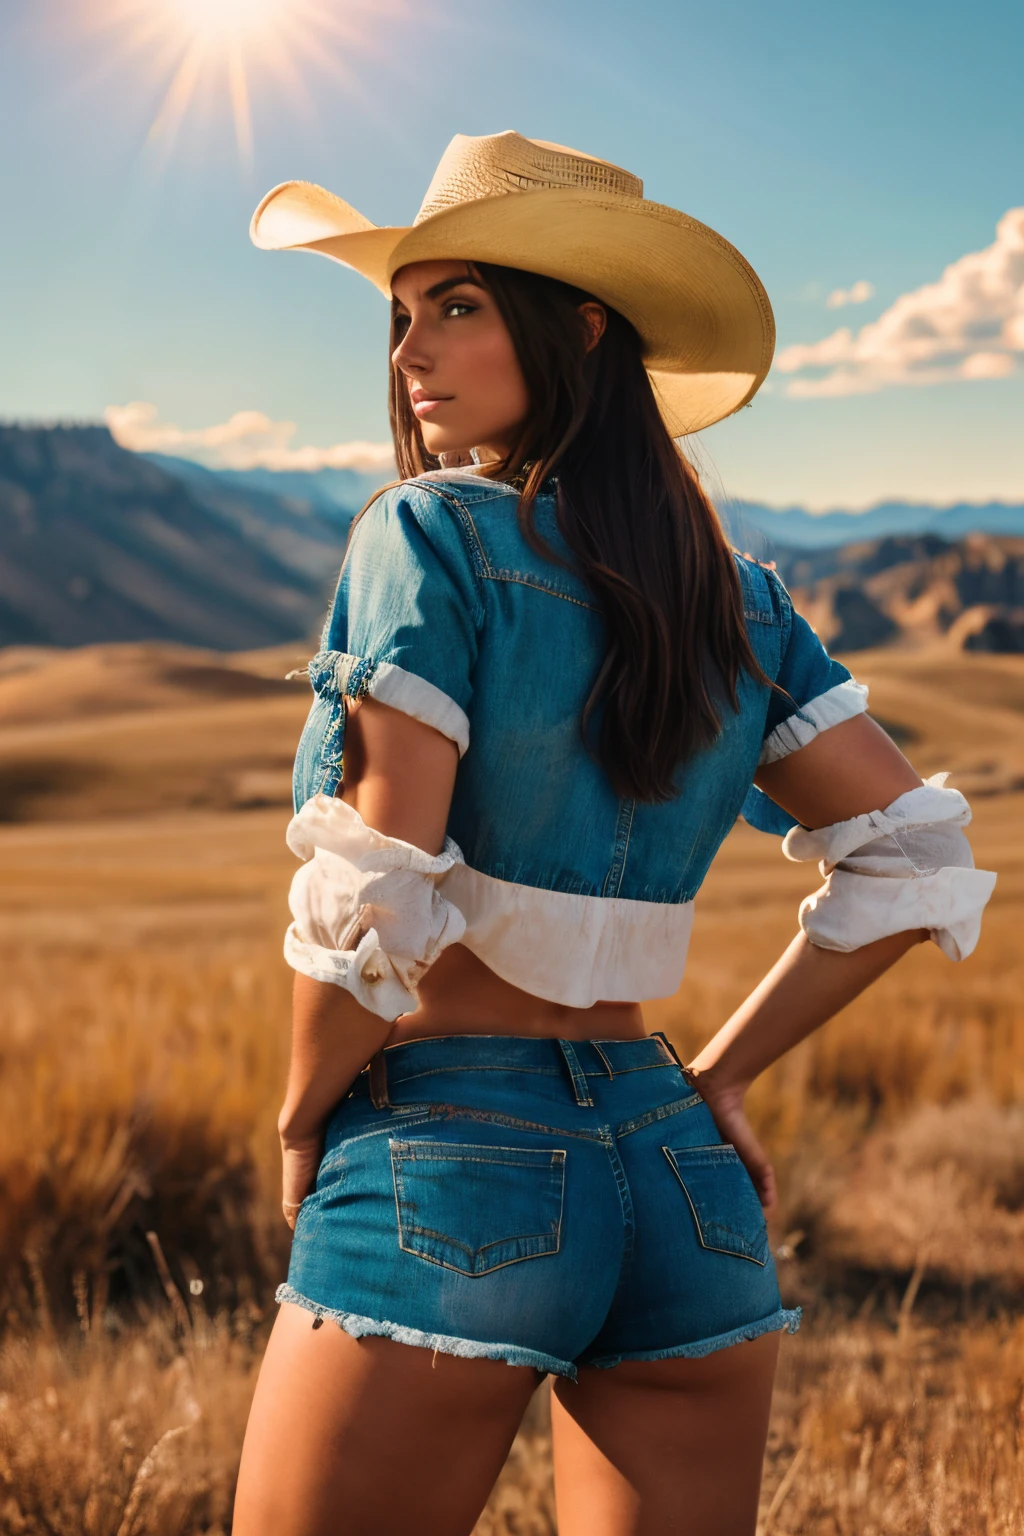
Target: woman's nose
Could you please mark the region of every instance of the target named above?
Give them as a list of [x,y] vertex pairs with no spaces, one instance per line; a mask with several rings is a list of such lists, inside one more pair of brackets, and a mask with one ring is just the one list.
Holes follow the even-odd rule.
[[428,371],[433,364],[420,343],[419,335],[416,327],[412,324],[392,353],[392,364],[406,375],[414,374],[418,375]]

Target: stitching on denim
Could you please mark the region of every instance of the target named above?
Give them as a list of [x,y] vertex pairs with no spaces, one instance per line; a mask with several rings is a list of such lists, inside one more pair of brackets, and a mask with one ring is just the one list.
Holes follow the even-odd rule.
[[616,1074],[600,1045],[597,1041],[593,1041],[592,1043],[595,1050],[603,1062],[606,1069],[609,1079],[613,1080]]
[[[474,1249],[447,1234],[429,1228],[402,1222],[402,1206],[415,1206],[406,1198],[403,1161],[418,1161],[415,1157],[405,1159],[395,1149],[403,1144],[393,1142],[390,1146],[390,1159],[393,1175],[399,1248],[417,1258],[471,1278],[481,1278],[500,1269],[532,1258],[550,1256],[560,1253],[562,1224],[564,1215],[564,1175],[566,1154],[564,1149],[553,1150],[547,1171],[558,1169],[558,1216],[553,1229],[540,1233],[506,1236]],[[428,1238],[446,1244],[475,1258],[494,1248],[510,1243],[543,1244],[531,1252],[519,1253],[514,1257],[489,1265],[484,1269],[463,1269],[418,1248],[407,1246],[405,1235]],[[523,1168],[523,1162],[504,1162],[497,1165]],[[473,1159],[482,1162],[498,1162],[494,1159]],[[517,1151],[530,1149],[507,1149]]]
[[[760,1269],[764,1269],[768,1261],[768,1255],[763,1259],[757,1259],[752,1253],[748,1253],[736,1248],[725,1248],[706,1240],[703,1224],[682,1174],[676,1163],[674,1154],[667,1146],[662,1149],[679,1182],[691,1210],[696,1230],[701,1246],[705,1251],[716,1252],[752,1263]],[[733,1236],[737,1242],[749,1244],[744,1234],[735,1231],[723,1222],[715,1224]],[[710,1148],[688,1148],[679,1150],[689,1153],[695,1150],[706,1151]]]
[[635,1250],[635,1213],[625,1169],[616,1147],[613,1143],[608,1149],[609,1156],[619,1198],[623,1225],[623,1249],[615,1291],[609,1309],[609,1315],[615,1307],[616,1302],[627,1286]]
[[574,604],[592,612],[601,612],[595,604],[586,602],[542,581],[511,570],[490,568],[487,573],[488,579],[523,585],[543,592]]
[[[447,1264],[442,1260],[419,1249],[406,1248],[399,1235],[399,1248],[422,1262],[430,1263],[471,1279],[484,1278],[506,1267],[540,1257],[556,1257],[560,1250],[560,1229],[554,1247],[542,1249],[534,1253],[526,1254],[491,1265],[486,1270],[474,1271],[460,1269],[454,1264]],[[445,1238],[446,1243],[452,1240]]]
[[616,898],[621,888],[636,805],[635,799],[620,800],[617,818],[612,860],[603,883],[601,894],[602,898]]
[[695,1093],[687,1097],[656,1108],[625,1122],[614,1131],[615,1139],[619,1140],[661,1120],[674,1116],[704,1102],[700,1093]]
[[[430,1142],[406,1142],[392,1139],[390,1146],[392,1154],[407,1162],[440,1161],[464,1161],[510,1167],[545,1167],[544,1159],[548,1159],[547,1167],[563,1165],[566,1157],[565,1149],[543,1149],[489,1146],[473,1144]],[[479,1152],[512,1154],[508,1157],[478,1156]]]
[[546,1068],[517,1067],[513,1066],[480,1064],[463,1066],[454,1065],[435,1068],[424,1068],[419,1071],[389,1078],[392,1085],[396,1087],[404,1083],[429,1076],[463,1072],[514,1072],[526,1075],[537,1075],[561,1077],[558,1067]]
[[474,1123],[498,1124],[511,1128],[548,1135],[567,1136],[607,1145],[611,1143],[612,1137],[610,1129],[590,1130],[585,1128],[573,1129],[562,1126],[553,1126],[521,1119],[494,1111],[477,1110],[464,1106],[436,1103],[428,1106],[430,1118],[438,1120],[464,1119]]
[[[655,1070],[675,1066],[673,1062],[661,1060],[634,1067],[619,1067],[614,1069],[614,1076],[626,1075],[632,1073],[650,1070]],[[594,1076],[602,1077],[604,1073],[590,1073]]]

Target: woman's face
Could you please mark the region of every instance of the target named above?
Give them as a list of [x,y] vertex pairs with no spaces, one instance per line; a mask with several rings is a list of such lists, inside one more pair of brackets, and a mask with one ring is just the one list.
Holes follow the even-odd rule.
[[412,408],[420,423],[424,446],[430,454],[465,454],[475,447],[484,459],[504,458],[515,444],[528,415],[529,401],[525,382],[508,330],[491,294],[472,276],[466,261],[415,262],[400,268],[392,280],[397,344],[391,358],[409,392]]

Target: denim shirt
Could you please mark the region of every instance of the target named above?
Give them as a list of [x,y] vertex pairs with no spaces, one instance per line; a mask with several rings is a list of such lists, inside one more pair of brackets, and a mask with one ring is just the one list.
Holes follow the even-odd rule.
[[676,769],[676,798],[655,805],[617,794],[584,743],[579,722],[607,643],[602,617],[557,528],[554,494],[542,495],[535,505],[535,526],[565,566],[534,552],[519,530],[514,489],[469,473],[436,472],[385,490],[354,527],[320,645],[308,669],[315,696],[294,763],[295,809],[319,792],[332,796],[342,778],[346,698],[371,695],[433,725],[459,744],[460,755],[447,829],[470,867],[495,880],[577,896],[665,904],[690,903],[738,814],[762,830],[782,834],[796,823],[752,784],[758,765],[804,745],[820,730],[865,708],[866,692],[828,652],[792,605],[776,572],[735,554],[749,641],[763,671],[785,695],[743,673],[738,684],[739,709],[723,706],[718,740]]

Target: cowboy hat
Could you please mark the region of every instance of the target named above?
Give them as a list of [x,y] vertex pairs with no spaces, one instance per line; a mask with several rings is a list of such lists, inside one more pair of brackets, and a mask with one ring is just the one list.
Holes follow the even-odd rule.
[[771,306],[762,284],[739,252],[716,232],[679,211],[645,199],[640,178],[607,162],[552,143],[531,140],[511,131],[480,137],[457,135],[447,147],[412,226],[377,227],[337,196],[316,185],[292,180],[266,194],[251,220],[250,237],[260,249],[317,251],[363,274],[387,297],[394,272],[410,262],[445,259],[474,260],[517,268],[559,279],[589,292],[624,315],[643,338],[645,362],[666,424],[674,437],[705,428],[748,403],[766,378],[776,339]]

